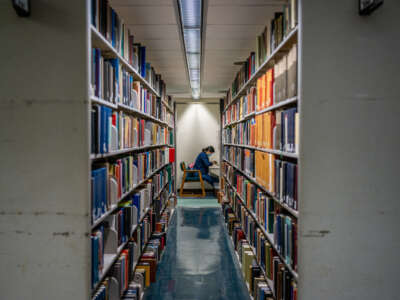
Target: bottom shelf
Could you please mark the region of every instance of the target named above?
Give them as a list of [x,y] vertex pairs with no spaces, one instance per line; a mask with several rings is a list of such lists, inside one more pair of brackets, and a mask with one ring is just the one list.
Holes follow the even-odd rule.
[[[273,295],[273,282],[266,277],[265,272],[262,268],[257,261],[258,266],[259,266],[263,273],[263,276],[266,282],[272,293]],[[232,236],[229,236],[237,259],[238,261],[238,263],[241,269],[243,269],[242,263],[241,263],[239,255],[235,249],[235,246],[233,241]],[[252,295],[252,294],[249,283],[246,281],[244,277],[243,276],[243,280],[244,280],[246,285],[249,292],[249,296],[251,300],[255,299],[254,298]],[[254,256],[256,256],[256,254],[253,247],[252,247],[247,239],[246,240],[248,244],[249,244],[252,249]]]
[[[104,254],[104,268],[102,274],[101,279],[96,286],[92,299],[96,300],[115,299],[124,299],[130,295],[132,291],[136,294],[137,289],[141,293],[140,300],[143,296],[148,283],[143,285],[139,284],[140,288],[134,281],[124,281],[128,278],[134,278],[138,267],[143,265],[141,262],[144,254],[147,254],[146,258],[152,261],[149,268],[152,268],[157,265],[161,259],[165,246],[166,246],[164,237],[167,232],[174,210],[169,208],[169,201],[167,201],[161,209],[162,218],[157,222],[156,227],[152,227],[150,223],[141,225],[136,225],[132,231],[131,239],[119,246],[116,254]],[[142,217],[140,223],[144,220],[150,210],[149,208]],[[130,265],[124,272],[121,266]],[[153,273],[152,269],[146,269],[146,272]],[[138,229],[137,235],[132,234]],[[137,241],[132,244],[133,238]],[[168,199],[173,194],[169,193]],[[144,247],[139,247],[142,242]],[[147,249],[150,244],[151,248]]]

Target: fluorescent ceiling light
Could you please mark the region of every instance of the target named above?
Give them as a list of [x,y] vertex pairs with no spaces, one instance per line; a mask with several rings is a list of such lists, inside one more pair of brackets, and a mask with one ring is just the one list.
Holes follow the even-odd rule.
[[194,88],[199,89],[200,87],[200,82],[198,81],[193,80],[189,83],[191,84],[191,88],[194,89]]
[[188,53],[186,54],[187,58],[188,68],[191,69],[199,69],[200,67],[200,54],[196,53]]
[[200,53],[201,51],[201,38],[200,29],[184,29],[184,37],[186,52],[193,53]]
[[198,80],[199,82],[200,78],[200,69],[189,69],[189,75],[191,80]]
[[182,24],[184,28],[188,28],[192,27],[199,28],[201,27],[201,10],[202,0],[182,0],[184,1],[180,1],[181,12],[182,18]]
[[202,0],[177,0],[179,4],[179,7],[182,29],[185,52],[190,84],[192,91],[192,96],[195,100],[200,98],[200,80],[201,76],[200,72],[201,66],[202,27],[202,14],[203,16],[202,7],[203,5]]

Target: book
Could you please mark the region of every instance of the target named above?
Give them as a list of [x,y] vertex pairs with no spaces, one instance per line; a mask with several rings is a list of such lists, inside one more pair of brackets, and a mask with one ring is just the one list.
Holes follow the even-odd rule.
[[[275,250],[264,236],[263,232],[258,228],[259,224],[250,215],[240,200],[231,193],[227,193],[230,203],[224,203],[222,208],[228,227],[233,229],[228,232],[233,236],[234,248],[238,252],[244,278],[248,284],[250,292],[254,299],[266,299],[270,300],[274,299],[274,294],[269,284],[264,277],[264,271],[266,276],[273,284],[273,288],[278,299],[287,299],[294,300],[297,294],[297,284],[283,263]],[[292,258],[297,249],[291,241],[296,239],[296,235],[293,230],[297,225],[291,218],[280,213],[278,218],[286,221],[284,223],[279,221],[277,226],[281,226],[279,233],[279,246],[287,263],[294,264]],[[276,232],[273,238],[276,239]]]
[[147,120],[135,117],[122,111],[115,111],[108,107],[100,105],[92,105],[91,116],[91,138],[92,136],[91,150],[93,154],[103,154],[113,152],[119,150],[155,145],[163,145],[167,143],[169,137],[173,139],[173,133],[169,132],[167,128],[157,123]]

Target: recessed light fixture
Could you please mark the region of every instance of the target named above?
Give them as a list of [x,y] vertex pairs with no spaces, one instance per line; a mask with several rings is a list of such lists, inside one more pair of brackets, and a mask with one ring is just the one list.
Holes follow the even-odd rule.
[[200,72],[201,68],[202,42],[202,26],[203,4],[203,0],[177,0],[180,14],[180,21],[182,28],[183,39],[190,85],[192,92],[192,96],[195,100],[200,98],[200,89],[201,85],[200,80],[201,79]]

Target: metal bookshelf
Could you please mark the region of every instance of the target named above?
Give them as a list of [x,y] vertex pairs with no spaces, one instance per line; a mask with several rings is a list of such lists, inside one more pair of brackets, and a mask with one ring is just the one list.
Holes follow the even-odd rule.
[[279,256],[281,260],[285,265],[285,266],[289,271],[297,282],[298,278],[298,275],[289,264],[288,265],[286,261],[284,258],[279,252],[274,242],[274,238],[272,234],[266,232],[263,226],[259,222],[257,217],[254,212],[247,207],[245,202],[237,191],[237,189],[233,186],[225,175],[224,176],[225,180],[235,193],[235,194],[249,213],[267,238],[269,242],[272,246]]
[[154,171],[141,181],[130,189],[130,190],[126,192],[121,196],[117,202],[117,205],[115,205],[111,208],[94,222],[92,226],[92,230],[95,228],[104,221],[105,218],[115,211],[118,207],[118,203],[122,201],[126,197],[141,186],[143,184],[160,171],[168,165],[170,164],[168,163],[162,166]]
[[252,112],[248,114],[243,117],[242,119],[230,122],[229,124],[224,125],[224,127],[222,128],[224,128],[240,123],[252,118],[253,117],[256,115],[256,112]]
[[256,179],[250,176],[233,164],[228,160],[225,157],[223,160],[226,162],[243,175],[250,181],[254,184],[256,185],[264,192],[283,208],[287,211],[293,216],[297,218],[298,218],[298,211],[297,211],[290,207],[274,195],[263,186],[259,183],[258,183]]
[[[105,278],[110,269],[120,255],[122,251],[128,243],[130,239],[127,239],[127,241],[121,244],[118,248],[116,253],[114,254],[104,254],[104,267],[101,275],[99,280],[96,284],[94,288],[92,289],[92,293],[96,293],[95,292],[98,288]],[[143,214],[137,224],[131,229],[130,238],[136,230],[143,221],[145,217],[151,210],[150,208],[147,208],[146,212]],[[142,252],[145,247],[140,251]],[[140,258],[139,256],[138,260],[139,262]]]
[[[266,272],[262,266],[261,266],[260,262],[256,259],[256,261],[261,270],[263,274],[264,279],[266,280],[267,284],[271,290],[275,297],[275,295],[273,281],[269,279],[267,275],[266,276]],[[255,257],[257,257],[257,254],[254,248],[251,244],[245,232],[243,230],[243,232],[245,235],[245,239],[250,247]],[[239,257],[237,252],[235,251],[236,256],[238,260],[238,262],[241,268],[242,268],[241,261],[240,263]],[[230,236],[230,240],[231,240],[233,247],[234,245],[232,237],[233,236]],[[234,211],[236,219],[238,218],[237,213],[238,212]],[[229,205],[232,209],[233,211],[233,207],[228,203]]]
[[231,122],[231,123],[224,125],[224,129],[228,127],[245,121],[249,119],[254,116],[262,114],[267,112],[270,111],[276,110],[282,107],[283,107],[297,103],[298,98],[297,96],[295,97],[289,98],[283,101],[277,103],[273,105],[263,109],[259,111],[257,111],[250,113],[243,118],[239,120]]
[[243,148],[255,150],[268,153],[274,154],[279,156],[288,157],[296,159],[298,158],[298,154],[296,153],[292,153],[279,150],[269,149],[265,148],[261,148],[248,145],[240,144],[223,143],[224,146],[240,147]]
[[102,154],[91,154],[90,156],[91,160],[96,160],[103,159],[116,156],[123,154],[134,152],[151,149],[157,148],[170,147],[175,147],[172,145],[164,144],[161,144],[157,145],[153,145],[138,147],[136,147],[124,149],[119,150],[108,153]]

